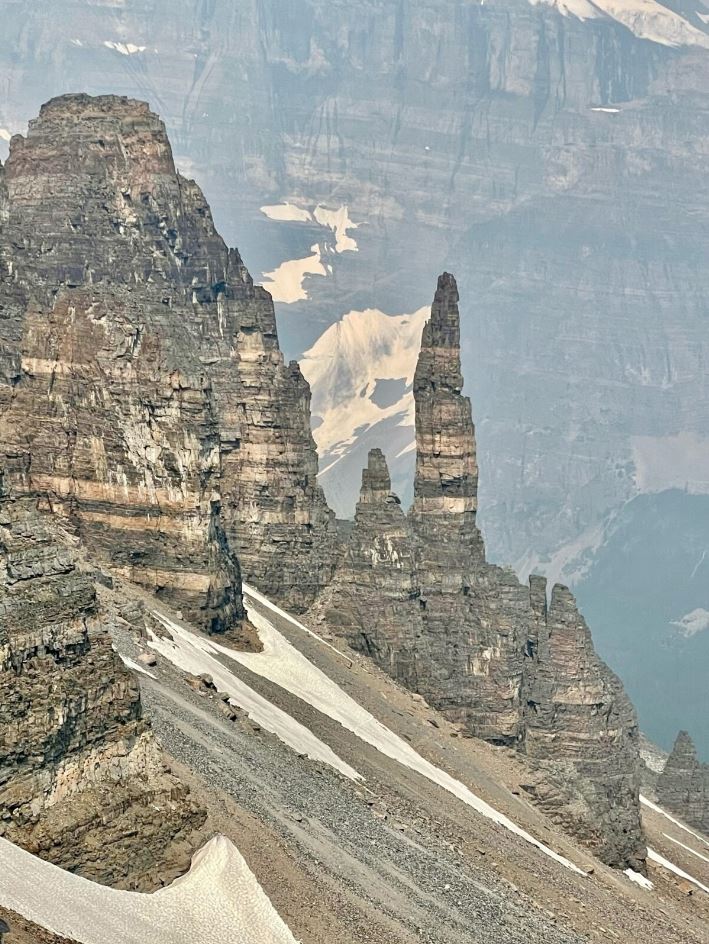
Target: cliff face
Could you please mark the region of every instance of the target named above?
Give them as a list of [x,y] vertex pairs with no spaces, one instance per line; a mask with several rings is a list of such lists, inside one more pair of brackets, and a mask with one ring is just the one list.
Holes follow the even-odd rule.
[[189,862],[191,834],[205,816],[190,800],[186,789],[165,770],[158,747],[142,715],[138,684],[113,651],[109,632],[112,616],[99,604],[92,580],[78,568],[71,542],[51,518],[38,512],[32,499],[0,497],[0,792],[0,835],[59,865],[103,883],[121,886],[152,888],[183,870]]
[[568,588],[556,585],[547,607],[546,580],[534,577],[525,588],[510,571],[488,564],[477,524],[477,471],[470,401],[461,395],[458,295],[454,278],[445,274],[440,280],[423,339],[414,385],[417,439],[415,498],[410,514],[406,518],[391,490],[383,454],[371,452],[347,553],[315,612],[346,637],[352,646],[373,656],[381,666],[478,737],[513,746],[525,754],[536,776],[527,789],[537,802],[613,865],[642,867],[645,853],[639,810],[639,755],[637,719],[619,681],[596,655],[589,631]]
[[80,95],[56,99],[44,107],[24,138],[15,137],[4,174],[7,191],[2,290],[6,309],[1,342],[4,384],[0,389],[0,444],[5,477],[19,494],[50,494],[53,509],[71,518],[89,548],[107,557],[122,575],[168,597],[208,631],[226,632],[243,617],[238,553],[248,577],[264,590],[296,606],[308,601],[328,574],[331,517],[315,481],[317,460],[308,424],[309,394],[296,365],[285,366],[279,349],[271,300],[250,278],[236,251],[228,250],[214,228],[209,209],[198,186],[177,174],[163,124],[142,102]]
[[657,781],[657,796],[660,804],[678,815],[687,823],[709,835],[709,765],[700,763],[692,738],[686,731],[680,731],[676,739],[671,753]]

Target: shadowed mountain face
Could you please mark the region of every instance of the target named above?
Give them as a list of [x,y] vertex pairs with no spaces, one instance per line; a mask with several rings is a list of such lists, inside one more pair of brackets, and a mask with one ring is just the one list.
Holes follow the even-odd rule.
[[[709,213],[709,57],[705,6],[637,4],[565,4],[579,16],[522,0],[394,2],[390,0],[268,0],[234,5],[224,0],[127,0],[84,4],[50,1],[39,6],[5,2],[0,52],[0,146],[52,95],[79,88],[145,97],[166,119],[181,170],[198,176],[228,243],[240,245],[249,268],[274,294],[285,353],[317,352],[320,368],[302,367],[311,382],[323,485],[337,513],[352,513],[368,448],[382,446],[405,505],[413,482],[412,376],[419,342],[411,326],[441,268],[456,271],[465,303],[461,316],[463,370],[476,415],[483,529],[491,557],[579,585],[581,599],[622,597],[627,579],[624,562],[613,567],[615,522],[633,528],[632,502],[645,495],[665,513],[676,503],[662,499],[673,488],[684,519],[694,496],[708,493],[709,403],[706,386]],[[622,614],[607,613],[607,636],[627,635],[627,655],[612,662],[622,673],[632,671],[638,652],[655,646],[653,664],[663,670],[662,652],[642,631],[654,613],[638,594],[632,632]],[[685,573],[671,620],[709,608],[706,592]],[[407,344],[394,356],[380,320],[401,315]],[[641,723],[669,749],[671,735],[641,702]],[[667,556],[682,552],[683,535],[667,521]],[[672,722],[692,730],[702,754],[709,752],[695,716]],[[647,580],[676,595],[659,562]],[[347,328],[323,335],[350,312]]]

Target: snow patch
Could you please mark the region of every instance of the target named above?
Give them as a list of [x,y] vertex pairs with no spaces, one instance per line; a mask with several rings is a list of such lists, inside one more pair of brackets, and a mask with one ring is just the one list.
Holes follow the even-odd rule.
[[252,689],[223,665],[218,656],[234,656],[233,651],[207,638],[188,631],[156,610],[154,615],[170,633],[171,639],[162,638],[152,634],[148,645],[182,671],[195,675],[206,673],[211,676],[217,691],[228,695],[230,703],[246,711],[249,717],[266,730],[274,734],[299,754],[305,754],[312,759],[329,765],[350,779],[357,780],[362,776],[339,757],[307,728]]
[[284,204],[270,205],[260,207],[260,211],[270,220],[281,222],[310,222],[313,218],[311,212],[305,209],[302,209],[290,203],[282,203]]
[[698,887],[709,895],[709,888],[692,876],[656,852],[653,848],[648,847],[647,851],[648,859]]
[[624,873],[631,881],[645,889],[650,890],[654,888],[653,882],[641,874],[628,867],[624,872]]
[[85,944],[109,944],[118,940],[123,944],[190,944],[208,941],[212,944],[230,944],[247,941],[251,944],[297,944],[295,940],[239,851],[225,836],[215,836],[193,857],[190,871],[167,887],[148,895],[105,887],[63,870],[30,854],[4,839],[0,839],[0,904],[55,934]]
[[[321,476],[347,453],[362,432],[385,419],[398,419],[397,425],[410,428],[411,442],[403,451],[414,448],[414,402],[411,388],[420,346],[423,325],[430,315],[430,308],[424,307],[411,314],[391,316],[378,309],[351,311],[327,330],[303,356],[300,364],[303,375],[310,385],[312,394],[312,415],[321,421],[313,433],[322,463]],[[373,399],[379,381],[404,381],[404,392],[401,397],[382,409]]]
[[347,205],[340,206],[337,210],[331,210],[319,204],[313,212],[314,219],[321,225],[330,229],[334,232],[336,239],[335,249],[337,253],[349,251],[358,251],[358,245],[354,238],[348,235],[349,230],[357,229],[359,225],[355,223],[350,219]]
[[[531,844],[551,858],[581,875],[586,874],[571,862],[551,849],[522,829],[506,816],[478,797],[463,784],[419,755],[407,742],[395,734],[355,701],[321,670],[315,666],[278,631],[267,617],[253,605],[256,598],[248,586],[243,586],[249,619],[258,631],[264,650],[259,653],[249,653],[228,649],[224,654],[294,695],[337,722],[386,756],[421,775],[449,792],[475,811]],[[273,604],[269,604],[269,609],[308,632],[298,621]]]
[[702,632],[709,630],[709,611],[702,608],[697,608],[675,621],[671,621],[670,625],[677,627],[680,633],[686,638],[690,638]]
[[309,298],[303,284],[307,275],[327,276],[327,271],[322,262],[320,247],[316,244],[311,247],[312,256],[284,262],[274,270],[264,274],[263,287],[269,291],[274,301],[288,304]]
[[709,48],[709,36],[694,26],[684,17],[654,0],[571,0],[529,0],[534,5],[544,4],[554,8],[564,16],[573,16],[581,20],[600,19],[611,19],[623,25],[639,38],[670,47],[689,46],[694,45]]
[[139,673],[147,676],[153,679],[157,679],[157,676],[149,671],[144,667],[132,659],[122,654],[119,654],[122,661],[128,668]]
[[[108,41],[104,41],[103,45],[107,48],[111,49],[123,55],[128,56],[144,52],[147,46],[140,46],[130,43],[124,43]],[[76,41],[77,46],[82,44],[78,41]]]
[[591,107],[592,112],[600,113],[615,114],[619,114],[621,111],[621,109],[612,107],[602,106]]

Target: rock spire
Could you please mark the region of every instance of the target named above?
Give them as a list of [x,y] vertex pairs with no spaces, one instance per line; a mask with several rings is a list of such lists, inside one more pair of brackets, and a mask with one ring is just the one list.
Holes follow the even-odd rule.
[[439,280],[429,322],[425,325],[414,385],[417,457],[413,507],[405,516],[391,490],[383,456],[377,450],[370,453],[352,533],[334,579],[314,611],[356,648],[370,655],[387,671],[478,737],[515,747],[526,756],[533,774],[527,789],[537,802],[612,865],[643,869],[645,850],[639,811],[639,756],[637,720],[618,679],[596,655],[588,628],[568,588],[554,586],[548,606],[546,580],[534,576],[525,588],[511,570],[488,564],[476,520],[478,473],[471,403],[462,393],[458,292],[454,277],[445,273]]
[[685,822],[709,835],[709,765],[700,763],[692,738],[687,731],[679,731],[669,757],[658,779],[657,786],[658,801],[662,806],[680,816]]

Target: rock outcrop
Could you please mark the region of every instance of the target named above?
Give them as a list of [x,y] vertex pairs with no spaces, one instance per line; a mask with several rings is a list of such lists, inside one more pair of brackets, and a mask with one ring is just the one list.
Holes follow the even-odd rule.
[[139,687],[111,647],[110,615],[100,606],[91,578],[79,568],[71,540],[50,516],[38,512],[31,498],[12,499],[0,496],[0,835],[63,867],[105,884],[152,889],[183,871],[189,865],[194,830],[204,821],[204,813],[192,802],[185,787],[164,767],[161,752],[142,714]]
[[476,520],[478,478],[470,401],[461,394],[458,295],[454,278],[446,274],[440,278],[429,321],[425,327],[415,382],[417,449],[413,507],[406,517],[391,490],[384,456],[376,449],[370,455],[352,532],[336,577],[313,611],[356,648],[371,655],[383,668],[478,737],[515,747],[526,756],[534,775],[527,789],[537,802],[612,865],[643,869],[645,850],[639,811],[639,736],[635,713],[617,678],[596,655],[588,628],[568,588],[554,586],[549,604],[545,579],[532,576],[528,587],[521,585],[512,571],[488,564]]
[[200,188],[177,173],[163,123],[143,103],[114,97],[72,95],[50,101],[30,125],[26,138],[15,136],[3,175],[6,197],[0,197],[2,260],[0,292],[4,315],[0,329],[0,464],[17,494],[49,495],[53,510],[69,518],[89,548],[108,560],[120,574],[167,598],[196,623],[213,632],[229,631],[243,618],[238,555],[248,578],[263,590],[297,608],[306,604],[329,576],[332,518],[316,481],[317,459],[308,423],[309,391],[295,363],[286,366],[279,350],[272,303],[266,291],[254,285],[236,250],[228,250],[216,230]]
[[662,806],[680,816],[685,822],[709,835],[709,765],[700,762],[691,736],[685,731],[680,731],[676,739],[669,757],[658,779],[656,789],[658,801]]

